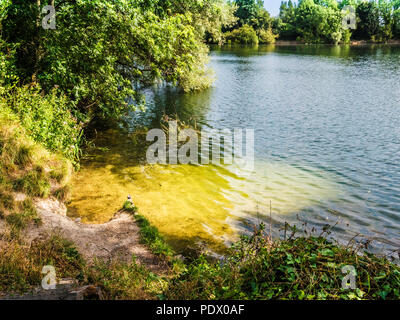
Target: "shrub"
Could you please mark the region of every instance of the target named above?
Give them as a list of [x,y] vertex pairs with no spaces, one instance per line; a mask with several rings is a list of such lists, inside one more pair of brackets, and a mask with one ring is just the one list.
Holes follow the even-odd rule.
[[70,106],[67,98],[54,88],[48,95],[42,95],[40,86],[26,86],[16,88],[7,92],[4,103],[8,106],[9,109],[17,115],[20,121],[21,125],[25,128],[28,135],[51,151],[60,153],[67,158],[74,161],[79,160],[82,131],[82,127],[72,115],[70,111]]
[[[251,237],[244,237],[232,247],[227,260],[223,262],[209,262],[205,257],[201,257],[189,265],[186,271],[176,279],[172,281],[165,293],[166,299],[226,299],[235,300],[244,299],[256,300],[260,299],[323,300],[388,299],[400,299],[400,267],[393,264],[384,258],[379,258],[368,253],[362,254],[354,250],[336,245],[321,237],[299,238],[282,241],[272,242],[260,232]],[[350,265],[356,267],[356,290],[343,290],[342,285],[343,276],[342,267]]]
[[230,32],[226,34],[226,38],[228,42],[232,42],[240,44],[248,44],[257,45],[259,42],[258,37],[256,32],[251,26],[247,25],[243,25],[243,26]]
[[276,39],[278,36],[273,33],[271,28],[267,29],[260,29],[259,32],[259,41],[260,43],[269,44],[275,43]]
[[348,29],[347,29],[342,32],[342,38],[341,42],[347,44],[351,42],[351,38],[352,34],[350,30]]
[[0,95],[4,93],[6,89],[5,88],[10,85],[14,84],[18,78],[16,74],[15,61],[15,54],[14,50],[1,39],[0,40]]

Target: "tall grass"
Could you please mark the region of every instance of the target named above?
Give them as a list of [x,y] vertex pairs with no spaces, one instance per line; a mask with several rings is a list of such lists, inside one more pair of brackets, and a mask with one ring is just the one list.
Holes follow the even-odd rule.
[[[31,222],[39,223],[39,218],[37,214],[33,203],[32,198],[39,197],[45,198],[52,195],[65,199],[67,196],[67,184],[69,176],[72,170],[72,166],[70,162],[59,155],[54,155],[28,137],[25,130],[20,124],[16,115],[9,111],[3,109],[0,113],[0,218],[5,220],[11,228],[13,234],[16,236]],[[24,193],[25,201],[15,201],[16,193]]]
[[0,246],[0,292],[15,293],[23,293],[35,286],[39,286],[43,277],[42,270],[43,266],[51,265],[56,268],[58,278],[79,278],[84,268],[84,261],[72,243],[64,239],[57,234],[53,234],[47,238],[33,242],[30,246],[15,240],[4,243]]

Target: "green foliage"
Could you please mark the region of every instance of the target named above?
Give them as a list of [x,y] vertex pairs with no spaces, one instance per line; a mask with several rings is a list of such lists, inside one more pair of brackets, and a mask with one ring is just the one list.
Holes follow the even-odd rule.
[[133,214],[137,213],[138,209],[136,206],[129,201],[126,201],[123,206],[123,210],[132,214]]
[[134,217],[140,228],[140,234],[141,242],[145,244],[150,248],[153,253],[163,257],[167,259],[167,260],[171,260],[174,255],[174,252],[171,247],[167,244],[162,236],[159,232],[158,229],[151,225],[149,221],[144,217],[140,215],[135,215]]
[[58,235],[55,234],[45,239],[33,241],[31,245],[28,245],[14,241],[9,242],[6,246],[0,247],[0,292],[9,292],[22,293],[35,286],[39,286],[43,277],[42,270],[43,266],[48,265],[55,266],[57,277],[62,278],[74,278],[79,277],[84,268],[84,261],[72,243],[64,239]]
[[2,0],[2,2],[0,2],[0,24],[2,20],[6,17],[7,13],[8,6],[11,4],[11,0]]
[[243,26],[230,32],[226,34],[226,39],[230,42],[234,43],[243,44],[257,45],[259,42],[259,40],[256,32],[251,26],[247,25],[243,25]]
[[7,87],[13,85],[18,79],[15,67],[15,51],[0,38],[0,96],[5,93]]
[[400,9],[398,9],[394,11],[393,16],[393,34],[396,39],[400,39]]
[[[3,109],[0,113],[0,194],[4,194],[0,198],[0,210],[10,209],[6,198],[13,197],[12,192],[24,192],[26,195],[34,197],[46,197],[50,195],[52,185],[61,188],[65,187],[72,169],[70,162],[59,156],[50,153],[40,145],[34,142],[31,138],[26,135],[26,130],[23,129],[18,120],[18,117],[8,109]],[[6,194],[1,190],[7,190]]]
[[82,133],[82,124],[78,124],[76,119],[70,114],[70,104],[66,96],[62,94],[56,89],[51,90],[49,94],[43,95],[40,86],[25,86],[23,87],[17,87],[8,91],[4,97],[5,103],[10,110],[17,115],[21,124],[26,130],[27,134],[37,142],[42,144],[49,150],[55,152],[59,152],[65,157],[73,161],[78,161],[80,154],[80,148],[82,141],[81,137]]
[[259,0],[235,0],[234,3],[236,4],[238,8],[235,15],[238,17],[240,25],[241,26],[248,24],[251,24],[251,20],[252,21],[258,17],[258,14],[263,7],[263,2]]
[[[396,22],[397,17],[395,12],[399,2],[390,0],[368,1],[345,0],[339,2],[335,0],[301,0],[296,6],[292,1],[282,2],[279,18],[272,21],[273,31],[279,34],[281,39],[290,40],[297,39],[312,43],[349,43],[352,37],[358,40],[370,40],[374,41],[385,42],[398,34],[398,28]],[[351,31],[343,29],[342,22],[345,13],[341,10],[346,6],[353,6],[356,11],[356,29]]]
[[379,0],[378,3],[379,10],[380,14],[380,18],[382,22],[380,29],[379,36],[380,34],[380,41],[384,41],[385,42],[389,40],[393,37],[393,13],[393,5],[390,1],[386,0]]
[[92,265],[85,269],[85,277],[87,282],[95,285],[101,289],[104,299],[111,300],[146,300],[155,299],[156,295],[161,293],[165,283],[161,278],[150,272],[144,267],[136,263],[134,258],[131,264],[126,264],[113,262],[108,264],[100,261],[97,261]]
[[287,2],[282,2],[280,7],[280,11],[279,18],[275,20],[274,24],[274,28],[279,34],[280,38],[287,40],[294,40],[298,37],[298,33],[297,33],[295,20],[296,18],[296,5],[290,0]]
[[349,44],[351,41],[352,33],[349,29],[342,31],[342,38],[341,42],[345,44]]
[[[86,120],[86,116],[95,113],[107,116],[119,117],[129,109],[135,108],[134,104],[128,102],[133,97],[137,104],[141,104],[141,95],[131,86],[140,87],[162,80],[181,86],[186,90],[200,89],[210,85],[206,68],[207,51],[202,39],[207,35],[216,41],[221,40],[221,28],[234,23],[233,7],[221,0],[187,1],[183,3],[154,1],[98,0],[55,1],[57,8],[57,30],[45,30],[41,27],[39,9],[35,1],[14,0],[8,10],[8,16],[3,22],[3,38],[11,45],[17,46],[15,62],[21,82],[39,81],[46,94],[50,94],[55,86],[70,99],[68,108],[72,109],[78,120]],[[197,77],[192,83],[187,75]]]
[[356,11],[357,17],[357,28],[354,32],[354,39],[365,39],[370,40],[374,36],[378,34],[379,28],[379,10],[375,2],[361,2],[357,7]]
[[[204,39],[208,42],[221,44],[223,41],[223,31],[235,25],[238,19],[235,15],[237,8],[234,4],[229,3],[224,0],[205,0],[201,1],[195,0],[187,0],[181,2],[173,1],[169,9],[171,13],[189,14],[192,20],[192,24],[199,38]],[[201,61],[197,64],[200,65]]]
[[270,28],[266,30],[264,29],[260,29],[259,32],[259,42],[261,43],[270,44],[275,43],[276,39],[278,36],[274,34],[273,33],[271,28]]
[[[352,38],[359,40],[371,40],[375,42],[386,42],[394,37],[399,37],[399,5],[398,0],[381,0],[372,2],[351,0],[338,1],[334,0],[300,0],[297,5],[291,0],[281,2],[279,18],[271,18],[261,4],[254,0],[235,1],[238,7],[236,15],[239,19],[238,27],[245,25],[251,26],[258,35],[261,43],[270,43],[274,34],[278,35],[281,40],[298,40],[308,43],[350,43]],[[356,10],[356,30],[347,30],[343,25],[343,19],[346,14],[343,10],[345,6],[353,6]],[[227,34],[227,39],[231,38],[234,30]],[[265,32],[271,29],[270,33],[267,38]]]
[[[237,10],[235,14],[238,19],[238,22],[235,29],[225,35],[228,41],[244,44],[258,44],[258,42],[265,43],[273,43],[276,37],[273,33],[271,28],[272,26],[272,20],[267,10],[263,6],[263,2],[258,0],[235,0],[235,4],[237,5]],[[255,31],[256,35],[255,37],[253,31]]]
[[300,39],[310,43],[337,43],[341,40],[342,34],[342,15],[338,8],[337,2],[333,0],[323,5],[317,4],[312,0],[301,0],[296,10],[296,16],[295,23]]
[[[360,255],[353,250],[335,245],[323,238],[298,238],[273,243],[261,231],[250,237],[244,237],[233,246],[228,256],[228,260],[223,263],[210,262],[202,257],[188,266],[187,270],[171,283],[165,293],[166,299],[228,299],[232,300],[243,299],[262,299],[327,300],[384,299],[400,299],[400,268],[385,259],[378,258],[370,254]],[[357,272],[356,279],[357,290],[343,290],[342,285],[343,276],[342,267],[350,265],[355,267]]]

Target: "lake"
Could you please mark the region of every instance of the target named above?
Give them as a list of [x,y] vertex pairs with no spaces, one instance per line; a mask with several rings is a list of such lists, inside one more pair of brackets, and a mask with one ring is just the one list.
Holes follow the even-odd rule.
[[202,244],[216,251],[221,250],[240,234],[252,232],[253,226],[263,221],[272,227],[274,237],[283,237],[285,222],[303,228],[316,229],[317,234],[327,225],[334,226],[332,235],[345,243],[360,233],[373,241],[371,249],[380,252],[399,249],[400,242],[400,46],[261,46],[253,48],[212,48],[210,65],[215,71],[216,81],[213,87],[203,92],[185,94],[173,88],[165,86],[146,90],[147,108],[145,112],[134,113],[128,120],[133,129],[137,123],[145,123],[149,128],[158,127],[162,115],[178,116],[180,120],[205,128],[249,128],[255,130],[255,171],[244,176],[226,166],[198,165],[148,165],[141,160],[147,151],[134,143],[132,131],[112,128],[98,133],[95,142],[98,147],[82,163],[82,169],[74,178],[69,213],[71,217],[81,216],[86,223],[101,223],[110,219],[130,194],[143,215],[147,217],[177,250],[183,250],[188,246]]

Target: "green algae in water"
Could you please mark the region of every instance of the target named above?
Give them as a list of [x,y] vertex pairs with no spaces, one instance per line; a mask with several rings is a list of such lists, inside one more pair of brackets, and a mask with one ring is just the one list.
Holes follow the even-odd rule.
[[170,244],[180,251],[201,241],[206,242],[210,249],[220,251],[232,241],[237,239],[238,232],[242,229],[240,221],[260,213],[269,213],[269,204],[272,199],[274,206],[274,213],[289,214],[313,204],[311,199],[320,198],[327,199],[333,197],[337,192],[325,179],[309,171],[304,171],[288,165],[277,163],[256,162],[256,169],[254,173],[241,175],[237,168],[209,165],[148,165],[144,163],[145,146],[134,142],[130,136],[118,130],[109,130],[99,134],[96,143],[99,147],[87,160],[83,161],[81,170],[76,174],[72,182],[72,198],[67,210],[70,217],[81,217],[83,223],[104,223],[110,220],[130,194],[139,210],[152,224],[156,226]]

